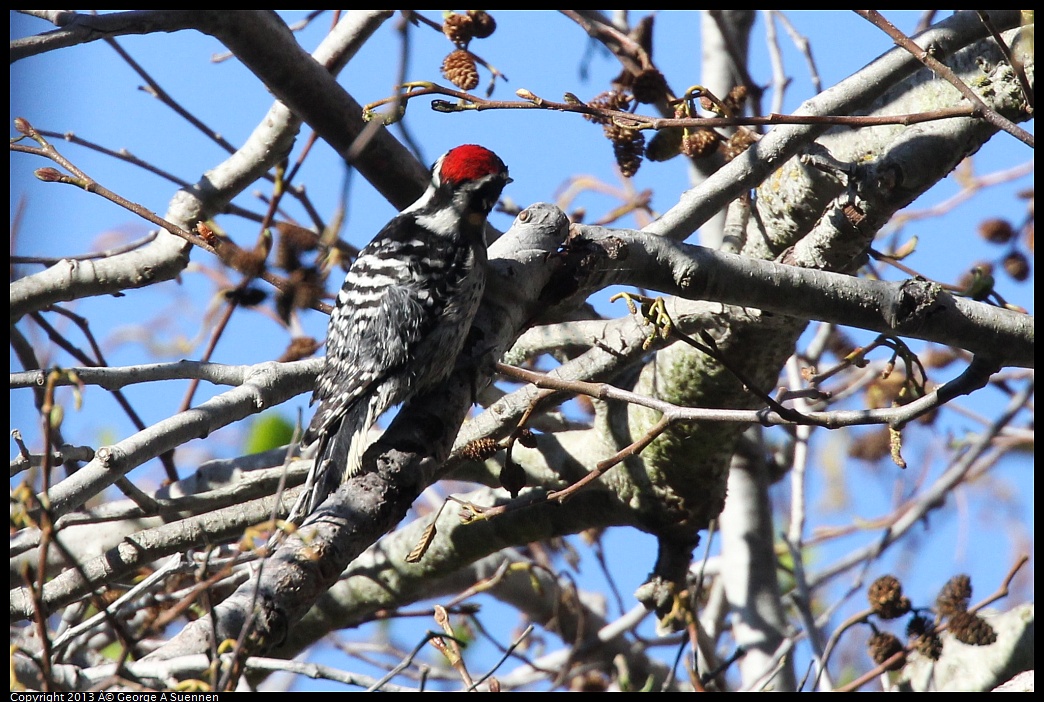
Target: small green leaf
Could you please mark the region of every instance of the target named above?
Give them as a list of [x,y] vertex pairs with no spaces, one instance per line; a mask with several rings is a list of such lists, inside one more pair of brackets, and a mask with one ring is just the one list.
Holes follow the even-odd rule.
[[245,450],[248,455],[258,453],[289,444],[292,438],[294,428],[292,424],[279,414],[270,413],[257,418],[252,424],[245,441]]

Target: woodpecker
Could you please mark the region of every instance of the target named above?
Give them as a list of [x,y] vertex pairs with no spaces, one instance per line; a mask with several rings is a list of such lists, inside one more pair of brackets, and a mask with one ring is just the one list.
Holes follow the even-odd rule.
[[433,164],[430,186],[417,201],[394,217],[360,252],[347,273],[328,324],[326,361],[317,379],[311,403],[320,403],[303,438],[303,445],[318,444],[304,492],[291,512],[291,521],[311,513],[339,484],[359,472],[369,430],[383,412],[448,377],[461,350],[485,287],[487,256],[484,233],[487,216],[511,179],[503,161],[491,151],[479,145],[462,145],[448,151]]

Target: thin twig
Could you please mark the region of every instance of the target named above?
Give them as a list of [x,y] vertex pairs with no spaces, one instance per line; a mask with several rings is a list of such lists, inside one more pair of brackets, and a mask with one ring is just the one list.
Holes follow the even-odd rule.
[[10,256],[11,263],[22,264],[36,264],[51,266],[62,260],[93,260],[112,257],[136,250],[152,242],[156,237],[158,232],[153,230],[143,237],[127,244],[100,251],[76,255],[70,255],[58,257]]
[[[57,182],[76,186],[88,192],[101,196],[193,245],[215,255],[219,255],[215,246],[196,233],[187,230],[157,215],[148,209],[109,190],[82,171],[60,153],[25,118],[16,118],[15,123],[17,130],[41,145],[37,148],[12,141],[9,147],[12,151],[44,157],[57,163],[74,175],[70,176],[51,168],[37,169],[36,176],[46,182]],[[280,290],[289,290],[289,285],[285,279],[264,269],[257,276]],[[330,309],[329,305],[316,300],[310,303],[311,308],[325,312]]]
[[540,109],[596,116],[632,130],[657,130],[682,127],[699,127],[710,128],[744,126],[790,124],[814,124],[846,126],[855,128],[888,125],[909,125],[944,119],[975,116],[979,111],[978,107],[958,106],[917,113],[869,116],[837,115],[794,115],[772,114],[765,116],[666,118],[656,117],[592,106],[573,96],[566,102],[559,102],[540,97],[525,88],[515,91],[522,101],[492,100],[429,82],[406,83],[398,94],[364,105],[363,112],[368,119],[379,119],[374,110],[391,102],[404,105],[413,98],[435,95],[442,95],[457,99],[456,104],[438,99],[430,104],[435,111],[445,113],[499,109]]

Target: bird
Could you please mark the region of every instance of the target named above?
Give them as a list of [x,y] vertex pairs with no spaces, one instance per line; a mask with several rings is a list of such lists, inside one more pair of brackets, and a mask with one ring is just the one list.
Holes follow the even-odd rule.
[[338,294],[328,325],[325,362],[316,380],[311,403],[319,405],[302,439],[303,446],[317,445],[304,491],[291,511],[291,523],[311,513],[343,482],[360,472],[368,432],[381,414],[450,376],[461,350],[485,289],[487,256],[484,234],[487,218],[510,179],[507,166],[493,151],[475,144],[464,144],[447,151],[432,166],[430,183],[419,199],[390,220],[352,261]]

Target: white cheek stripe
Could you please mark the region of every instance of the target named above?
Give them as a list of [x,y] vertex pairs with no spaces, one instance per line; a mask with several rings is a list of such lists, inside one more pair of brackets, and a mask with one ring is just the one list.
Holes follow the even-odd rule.
[[460,218],[459,212],[452,208],[439,210],[429,214],[418,216],[417,221],[419,225],[442,236],[449,236],[455,232]]

